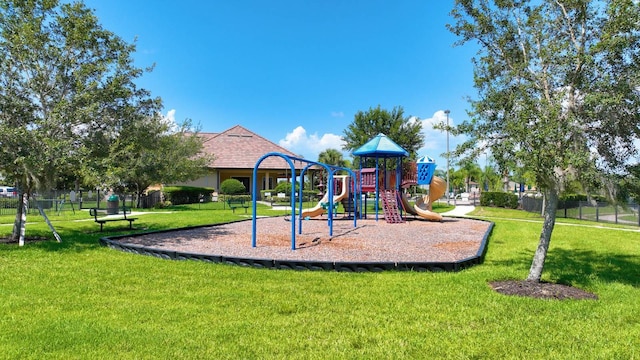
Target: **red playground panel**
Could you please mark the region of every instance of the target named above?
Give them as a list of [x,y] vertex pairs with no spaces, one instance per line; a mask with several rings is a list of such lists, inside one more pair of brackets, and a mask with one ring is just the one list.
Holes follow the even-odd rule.
[[[362,188],[362,192],[375,192],[376,168],[362,168],[359,174]],[[401,187],[405,188],[417,184],[417,171],[415,162],[409,162],[403,164],[402,180]],[[386,175],[389,178],[390,188],[394,189],[396,184],[395,175],[395,171],[388,171]],[[382,170],[379,176],[380,190],[385,189],[385,176]]]
[[376,168],[365,168],[361,169],[360,173],[362,192],[376,192],[376,186],[375,182],[376,178]]

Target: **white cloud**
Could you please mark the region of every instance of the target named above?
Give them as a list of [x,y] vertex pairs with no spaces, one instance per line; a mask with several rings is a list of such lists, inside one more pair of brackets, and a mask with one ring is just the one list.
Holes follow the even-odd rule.
[[307,131],[302,126],[298,126],[290,132],[288,132],[284,139],[279,140],[279,145],[293,152],[302,156],[306,159],[313,160],[317,160],[319,153],[330,148],[342,151],[342,147],[344,143],[341,136],[336,134],[326,133],[320,136],[316,133],[312,134],[307,134]]
[[174,109],[172,109],[168,111],[166,115],[163,116],[163,119],[170,122],[175,123],[175,116],[176,110]]
[[[419,119],[422,123],[422,132],[424,136],[425,145],[418,151],[420,156],[428,155],[434,158],[440,157],[442,153],[446,152],[446,131],[434,129],[434,125],[439,124],[446,124],[446,114],[442,109],[433,114],[431,118]],[[450,125],[453,125],[453,120],[450,116],[449,121]]]
[[163,122],[169,125],[169,132],[174,132],[178,131],[179,127],[175,120],[175,116],[176,110],[172,109],[168,111],[166,115],[161,114]]
[[[444,130],[434,129],[434,125],[446,126],[447,120],[447,115],[443,110],[439,110],[434,113],[432,117],[424,119],[419,119],[422,123],[422,130],[424,137],[425,144],[418,152],[419,156],[423,156],[427,155],[435,159],[439,166],[446,164],[447,140],[447,132]],[[459,144],[466,140],[466,135],[455,136],[449,133],[449,151],[453,152]],[[458,126],[461,121],[456,122],[453,117],[449,114],[449,127]],[[486,161],[482,155],[476,160],[483,168]],[[484,143],[480,143],[475,146],[481,150],[487,145]],[[485,153],[490,157],[491,155],[490,151],[486,149]],[[457,159],[451,158],[452,162]]]
[[344,117],[344,112],[340,111],[339,112],[333,111],[332,110],[331,115],[332,117],[336,117],[340,118]]

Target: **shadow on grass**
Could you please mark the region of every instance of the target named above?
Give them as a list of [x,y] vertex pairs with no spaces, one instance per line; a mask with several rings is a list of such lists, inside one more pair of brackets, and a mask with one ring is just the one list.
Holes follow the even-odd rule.
[[568,283],[587,284],[595,280],[613,283],[622,283],[636,287],[640,287],[640,259],[637,255],[614,253],[605,253],[585,250],[554,249],[547,257],[545,269],[551,273],[554,279],[561,283]]
[[[616,253],[611,252],[607,253],[584,250],[573,250],[558,248],[553,248],[547,255],[543,273],[550,277],[553,281],[561,284],[585,286],[597,281],[626,284],[635,287],[640,287],[640,259],[637,255]],[[533,251],[523,251],[509,259],[490,260],[485,263],[501,266],[529,268],[533,257]]]
[[1,251],[22,251],[28,247],[49,252],[75,252],[94,251],[101,248],[99,241],[101,237],[118,235],[137,232],[141,230],[118,229],[111,231],[100,232],[98,228],[86,227],[71,229],[64,226],[56,226],[56,230],[61,238],[61,242],[57,242],[52,232],[48,229],[27,229],[27,239],[25,247],[19,247],[17,243],[12,243],[4,244]]

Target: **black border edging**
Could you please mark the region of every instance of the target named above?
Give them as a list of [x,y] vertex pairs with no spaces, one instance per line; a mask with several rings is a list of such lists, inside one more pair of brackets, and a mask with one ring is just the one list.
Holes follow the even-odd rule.
[[182,252],[148,247],[140,245],[124,244],[117,241],[118,239],[153,234],[218,226],[246,220],[239,220],[216,224],[179,228],[103,237],[99,239],[101,245],[120,251],[142,255],[153,256],[169,260],[193,260],[214,263],[221,263],[246,267],[304,271],[371,272],[394,271],[443,272],[456,272],[482,263],[486,254],[489,237],[494,227],[494,223],[484,219],[463,218],[477,221],[490,222],[489,227],[482,240],[476,255],[455,262],[338,262],[316,261],[288,260],[229,257],[222,255]]

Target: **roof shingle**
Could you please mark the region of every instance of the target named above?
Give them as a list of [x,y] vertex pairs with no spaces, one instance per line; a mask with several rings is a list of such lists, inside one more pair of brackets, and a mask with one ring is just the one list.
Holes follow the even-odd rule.
[[[216,169],[253,169],[257,161],[265,154],[271,152],[278,152],[290,156],[301,158],[302,157],[254,133],[239,125],[237,125],[221,133],[200,133],[199,135],[204,138],[203,151],[215,156],[214,161],[208,165]],[[279,157],[268,157],[260,165],[260,169],[289,169],[289,166],[285,160]],[[294,164],[297,169],[301,169],[306,165],[296,161]]]

